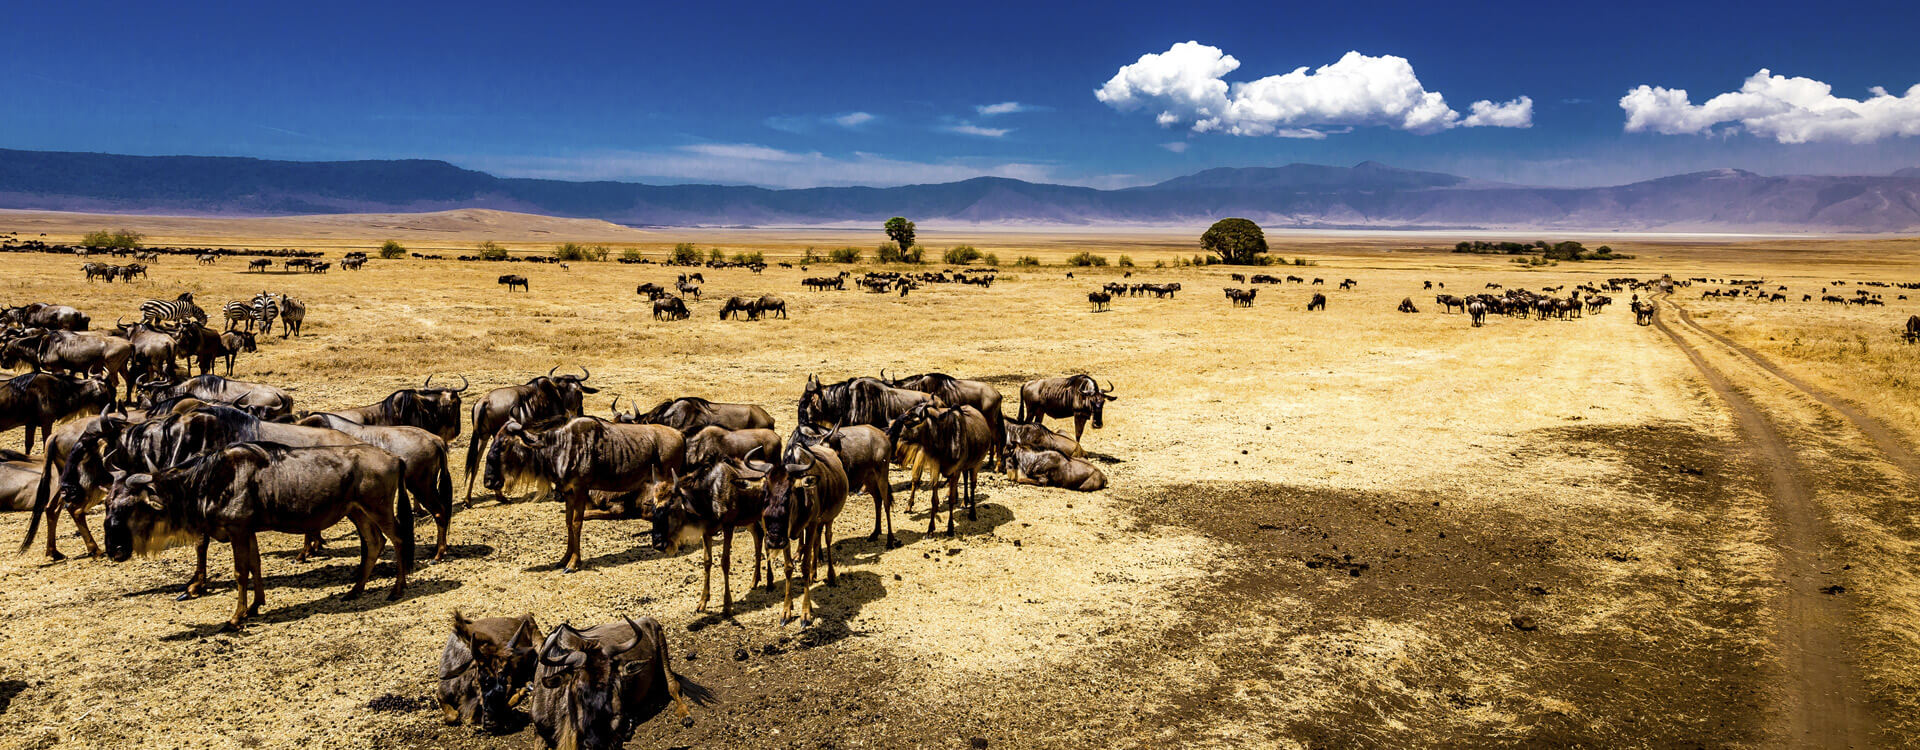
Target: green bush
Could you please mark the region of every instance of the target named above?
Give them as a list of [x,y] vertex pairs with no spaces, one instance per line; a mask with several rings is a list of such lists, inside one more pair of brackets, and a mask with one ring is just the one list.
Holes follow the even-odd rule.
[[807,246],[799,263],[806,264],[816,263],[825,261],[825,257],[818,254],[813,246]]
[[587,247],[574,242],[569,242],[557,246],[551,253],[553,258],[560,261],[582,261],[591,259],[591,252]]
[[492,241],[486,241],[477,246],[477,256],[483,260],[505,260],[508,256],[507,251],[496,243]]
[[692,243],[679,243],[674,246],[671,258],[672,263],[680,265],[692,265],[700,262],[700,253]]
[[760,251],[753,251],[751,252],[739,252],[734,254],[731,259],[734,263],[752,264],[764,263],[764,254]]
[[85,234],[81,244],[86,247],[130,250],[139,248],[144,238],[142,234],[124,229],[111,232],[102,230]]
[[707,259],[710,262],[720,262],[725,260],[725,253],[721,248],[715,247],[708,250]]
[[851,247],[843,247],[830,251],[829,260],[834,263],[849,264],[853,264],[860,263],[862,259],[862,251],[857,248]]
[[1037,266],[1041,265],[1038,257],[1030,256],[1020,256],[1015,263],[1016,266]]
[[984,253],[980,260],[986,265],[997,267],[1000,263],[996,253]]
[[917,264],[923,262],[924,249],[919,245],[910,246],[903,251],[897,243],[887,242],[881,244],[876,248],[875,255],[876,262],[884,264]]
[[1121,267],[1125,267],[1130,268],[1135,267],[1135,264],[1131,257],[1123,254],[1119,257],[1117,265]]
[[393,259],[405,257],[407,252],[405,247],[398,242],[390,239],[384,242],[379,250],[379,257],[386,259]]
[[1083,251],[1067,259],[1068,265],[1082,267],[1104,267],[1108,265],[1108,260],[1103,256],[1093,254]]
[[960,245],[949,249],[943,254],[943,262],[950,265],[966,265],[974,263],[984,257],[983,253],[970,245]]
[[636,248],[629,247],[623,250],[621,257],[624,261],[633,262],[640,261],[643,257],[641,251]]

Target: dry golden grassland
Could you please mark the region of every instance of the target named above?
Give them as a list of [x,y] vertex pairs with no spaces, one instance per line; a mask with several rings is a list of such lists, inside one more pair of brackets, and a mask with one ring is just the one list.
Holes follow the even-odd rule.
[[[891,551],[868,541],[872,502],[856,496],[835,526],[840,585],[818,589],[813,630],[778,625],[779,592],[748,589],[750,550],[738,544],[735,622],[698,615],[699,552],[664,557],[648,548],[645,521],[588,523],[582,574],[556,572],[564,532],[558,504],[486,502],[455,516],[450,561],[419,568],[405,599],[341,601],[357,559],[349,528],[336,529],[318,561],[295,564],[291,536],[266,539],[267,607],[238,635],[214,632],[232,610],[232,573],[222,544],[210,557],[216,585],[205,599],[173,601],[193,562],[190,549],[122,564],[82,559],[49,564],[36,552],[0,561],[0,747],[528,747],[532,731],[496,738],[440,725],[437,710],[374,710],[376,697],[427,698],[452,609],[488,616],[533,612],[544,627],[648,614],[667,625],[677,669],[718,694],[689,730],[658,716],[636,733],[636,746],[953,747],[1239,746],[1751,746],[1776,744],[1785,671],[1774,644],[1779,559],[1764,474],[1725,409],[1672,342],[1623,308],[1572,322],[1494,318],[1481,330],[1437,309],[1423,279],[1469,294],[1490,282],[1535,288],[1621,276],[1729,276],[1804,277],[1920,279],[1913,241],[1611,241],[1635,260],[1522,270],[1502,258],[1444,253],[1457,237],[1274,235],[1275,253],[1319,263],[1282,271],[1327,279],[1327,287],[1263,287],[1254,308],[1227,306],[1228,268],[1150,268],[1193,251],[1190,237],[1161,233],[921,232],[933,252],[963,241],[1000,256],[1132,255],[1135,281],[1182,282],[1177,299],[1117,298],[1110,312],[1092,313],[1084,295],[1129,269],[1005,268],[992,289],[932,284],[907,296],[801,291],[798,280],[840,267],[706,270],[705,296],[687,322],[654,322],[635,284],[673,281],[672,268],[604,263],[546,266],[374,259],[361,273],[255,274],[234,258],[210,267],[165,257],[142,283],[88,286],[74,257],[0,255],[0,302],[59,301],[86,309],[102,327],[146,300],[193,290],[206,308],[271,289],[307,301],[307,337],[266,340],[235,376],[290,386],[302,410],[364,405],[428,376],[469,376],[479,391],[580,364],[593,371],[589,411],[686,394],[765,405],[787,432],[804,379],[934,370],[995,382],[1012,403],[1025,379],[1086,371],[1116,385],[1105,429],[1086,436],[1111,489],[1080,495],[983,477],[981,514],[954,538],[924,535],[926,498],[894,518],[906,546]],[[1895,575],[1913,561],[1911,494],[1821,474],[1818,501],[1842,532],[1832,559],[1858,617],[1837,627],[1877,664],[1865,673],[1890,744],[1915,740],[1912,709],[1916,590]],[[1891,423],[1911,426],[1910,357],[1889,330],[1920,306],[1890,300],[1885,309],[1681,301],[1721,328]],[[878,232],[657,230],[629,243],[655,259],[679,240],[793,260],[807,247],[875,246]],[[374,250],[387,232],[360,228],[306,242],[283,228],[211,221],[166,236],[127,220],[155,242]],[[1804,456],[1865,463],[1866,444],[1785,393],[1760,399]],[[792,319],[721,322],[716,312],[727,295],[781,294]],[[463,229],[409,248],[463,252],[488,231]],[[496,275],[527,274],[531,293],[505,293]],[[23,513],[0,518],[0,539],[24,533]],[[1303,310],[1313,290],[1332,298],[1325,313]],[[62,549],[80,549],[63,522]],[[1421,313],[1393,312],[1409,296]]]

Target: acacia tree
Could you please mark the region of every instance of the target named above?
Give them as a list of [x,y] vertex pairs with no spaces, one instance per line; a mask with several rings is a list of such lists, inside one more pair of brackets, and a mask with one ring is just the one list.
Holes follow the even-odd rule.
[[1204,250],[1218,255],[1223,263],[1243,265],[1260,263],[1259,255],[1267,252],[1268,248],[1263,232],[1257,224],[1245,218],[1226,218],[1216,222],[1202,235],[1201,244]]
[[903,217],[896,216],[888,220],[884,225],[884,229],[888,237],[895,242],[902,253],[906,253],[914,244],[915,236],[915,224]]

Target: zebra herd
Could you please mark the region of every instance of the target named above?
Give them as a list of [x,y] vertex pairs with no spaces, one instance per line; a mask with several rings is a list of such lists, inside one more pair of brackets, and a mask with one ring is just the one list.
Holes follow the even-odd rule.
[[282,338],[292,335],[297,337],[304,321],[305,307],[303,303],[282,293],[277,297],[271,293],[263,291],[248,301],[230,301],[223,308],[223,315],[227,322],[227,330],[243,329],[251,333],[266,335],[271,333],[276,320],[282,322]]

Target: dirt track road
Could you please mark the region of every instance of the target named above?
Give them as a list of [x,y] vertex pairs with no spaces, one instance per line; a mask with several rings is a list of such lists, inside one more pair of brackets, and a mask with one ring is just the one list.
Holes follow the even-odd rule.
[[[1782,588],[1778,603],[1777,639],[1788,680],[1782,692],[1775,736],[1790,746],[1828,748],[1869,746],[1875,734],[1874,719],[1864,703],[1862,682],[1847,653],[1845,636],[1850,616],[1843,601],[1822,590],[1823,554],[1831,537],[1826,521],[1802,474],[1801,460],[1768,417],[1745,392],[1748,388],[1793,388],[1836,411],[1873,440],[1889,458],[1911,474],[1913,456],[1876,421],[1784,373],[1753,352],[1703,328],[1679,304],[1664,298],[1661,306],[1673,312],[1678,325],[1670,325],[1664,316],[1656,316],[1653,323],[1684,352],[1709,386],[1730,408],[1758,463],[1767,467],[1781,556]],[[1745,372],[1732,375],[1745,379],[1737,383],[1707,360],[1700,349],[1675,328],[1730,350],[1739,362],[1779,378],[1777,383]]]

